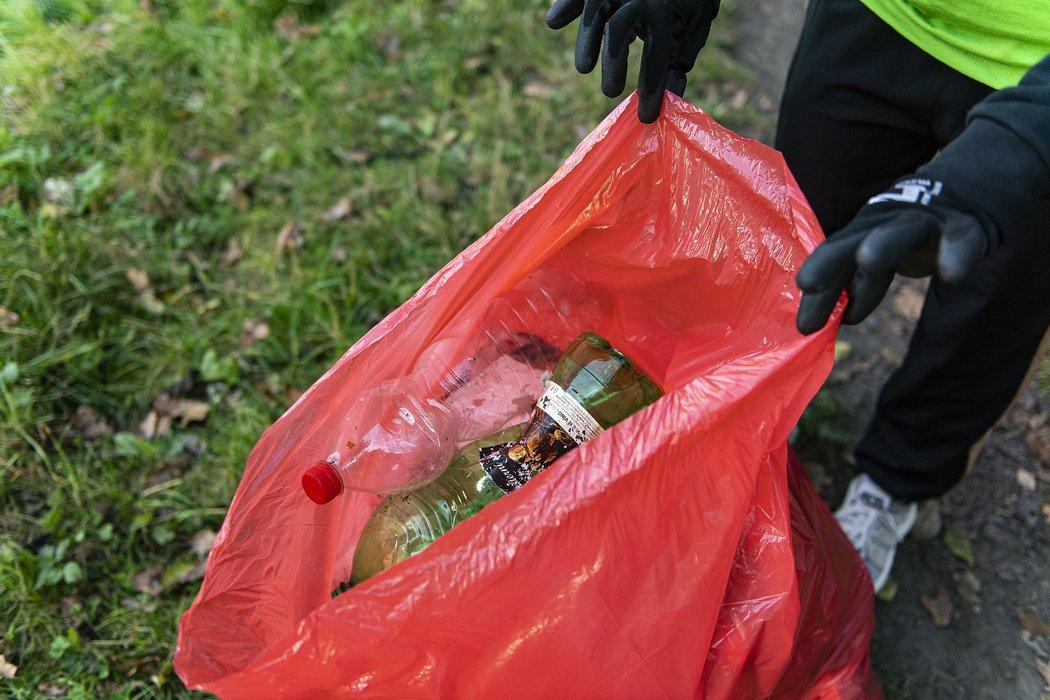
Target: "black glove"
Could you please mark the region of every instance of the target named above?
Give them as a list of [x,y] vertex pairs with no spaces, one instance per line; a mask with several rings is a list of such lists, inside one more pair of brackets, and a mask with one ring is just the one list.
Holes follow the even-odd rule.
[[720,0],[557,0],[546,15],[546,22],[551,29],[561,29],[582,15],[576,44],[575,63],[578,72],[589,73],[597,65],[604,32],[605,50],[602,60],[602,92],[609,97],[618,97],[625,89],[629,45],[637,35],[644,43],[638,81],[639,119],[646,124],[658,118],[665,88],[681,96],[686,84],[686,73],[692,69],[699,51],[707,41],[711,23],[717,14]]
[[816,332],[824,326],[844,289],[848,291],[848,302],[843,319],[844,323],[855,324],[867,317],[883,298],[895,274],[918,278],[937,272],[946,283],[959,281],[999,243],[999,233],[991,219],[955,194],[940,180],[916,175],[900,180],[889,190],[872,198],[846,227],[816,249],[799,270],[797,281],[803,293],[797,319],[798,329],[805,334]]

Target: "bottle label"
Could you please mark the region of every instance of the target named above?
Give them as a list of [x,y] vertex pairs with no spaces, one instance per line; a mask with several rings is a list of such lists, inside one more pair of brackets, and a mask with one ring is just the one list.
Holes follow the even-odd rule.
[[544,393],[537,402],[537,407],[552,418],[574,441],[578,445],[595,438],[603,431],[602,427],[576,399],[559,385],[553,382],[548,382]]
[[510,493],[524,485],[536,473],[543,470],[553,461],[575,447],[595,437],[603,431],[602,427],[574,398],[555,383],[549,381],[545,392],[537,402],[535,411],[521,438],[512,442],[479,449],[480,464],[495,484],[506,493]]

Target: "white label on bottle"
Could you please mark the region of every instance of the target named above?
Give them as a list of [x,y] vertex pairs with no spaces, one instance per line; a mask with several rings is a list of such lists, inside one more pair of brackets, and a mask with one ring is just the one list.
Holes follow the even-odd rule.
[[577,444],[581,444],[598,436],[604,429],[575,398],[554,382],[548,382],[544,393],[537,402],[537,407],[552,418]]

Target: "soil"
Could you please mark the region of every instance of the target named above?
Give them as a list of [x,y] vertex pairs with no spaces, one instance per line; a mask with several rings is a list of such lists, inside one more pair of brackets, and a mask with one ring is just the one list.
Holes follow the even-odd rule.
[[[893,578],[876,604],[877,630],[871,647],[873,663],[888,698],[1050,699],[1050,428],[1047,423],[1050,395],[1033,380],[985,441],[968,476],[940,500],[925,504],[916,531],[899,547]],[[823,439],[807,436],[797,447],[817,488],[832,507],[837,506],[854,471],[849,447],[862,433],[881,386],[902,358],[923,299],[924,281],[898,280],[879,309],[860,326],[842,328],[839,338],[843,355],[824,388],[825,405],[840,409],[821,413]],[[776,105],[802,22],[806,0],[737,0],[733,5],[739,35],[735,44],[738,57],[752,68],[763,88],[753,97],[756,105]]]

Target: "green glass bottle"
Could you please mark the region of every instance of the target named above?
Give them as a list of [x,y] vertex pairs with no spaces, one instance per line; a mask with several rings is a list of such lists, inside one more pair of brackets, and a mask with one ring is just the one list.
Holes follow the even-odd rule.
[[386,497],[372,514],[357,544],[350,583],[357,584],[424,549],[442,534],[491,503],[518,488],[566,452],[655,401],[662,393],[655,383],[609,343],[594,333],[585,333],[574,340],[556,364],[546,388],[527,423],[517,425],[470,444],[456,454],[445,471],[433,481],[414,490]]

